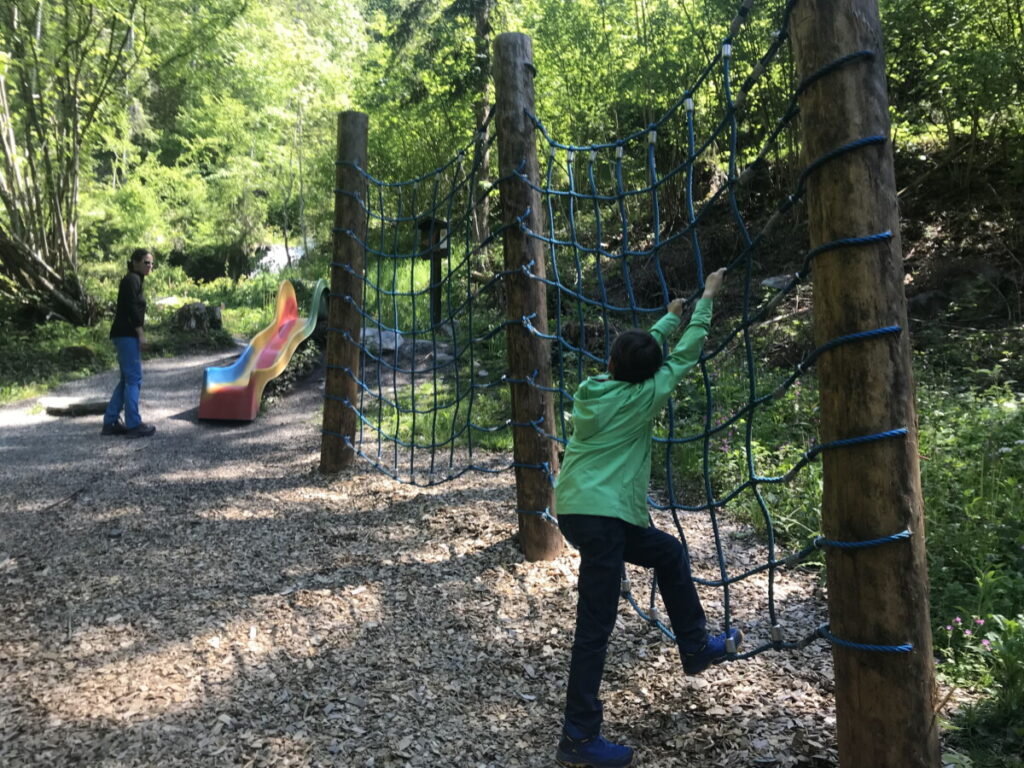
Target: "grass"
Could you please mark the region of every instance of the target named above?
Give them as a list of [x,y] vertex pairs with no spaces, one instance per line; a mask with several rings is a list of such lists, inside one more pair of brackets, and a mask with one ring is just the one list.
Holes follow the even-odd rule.
[[364,439],[377,444],[377,428],[384,442],[396,439],[419,450],[446,452],[452,447],[481,449],[491,451],[510,451],[512,447],[512,434],[506,423],[510,409],[508,388],[504,386],[489,388],[471,386],[468,366],[462,366],[458,391],[452,378],[418,382],[415,387],[406,386],[399,390],[396,398],[387,391],[383,397],[364,396],[362,408],[376,428],[364,428]]

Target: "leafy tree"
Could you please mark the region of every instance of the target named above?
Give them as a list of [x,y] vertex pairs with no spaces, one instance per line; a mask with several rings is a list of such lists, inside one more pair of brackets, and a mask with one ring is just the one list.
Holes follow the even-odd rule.
[[9,298],[45,304],[55,313],[78,325],[94,321],[97,311],[78,280],[78,195],[83,158],[83,143],[102,119],[109,99],[126,80],[140,59],[135,33],[138,0],[122,3],[65,4],[15,0],[0,22],[0,45],[3,51],[0,68],[0,132],[4,163],[0,177],[0,192],[6,216],[0,223],[0,287]]
[[[124,111],[134,109],[132,90],[144,83],[146,68],[167,66],[203,43],[244,7],[230,0],[223,6],[208,3],[182,21],[182,5],[144,0],[91,0],[77,4],[47,0],[12,0],[0,21],[0,144],[4,164],[0,168],[0,194],[4,215],[0,219],[0,293],[16,303],[34,305],[77,325],[96,321],[99,309],[84,289],[79,274],[80,190],[90,179],[94,154],[119,133],[117,123],[124,124]],[[150,37],[169,30],[171,20],[177,22],[173,45],[168,46],[161,61],[151,57]],[[115,179],[118,173],[115,151],[110,168]]]
[[[175,232],[174,245],[179,249],[220,243],[248,250],[274,236],[271,227],[280,227],[286,240],[296,228],[306,244],[327,238],[309,234],[312,229],[328,220],[333,198],[327,192],[307,201],[307,188],[331,189],[327,174],[334,152],[335,111],[348,106],[352,63],[362,50],[362,20],[354,4],[336,0],[283,2],[252,0],[245,14],[220,36],[216,48],[196,52],[192,59],[160,75],[146,104],[159,131],[146,150],[159,156],[161,164],[190,172],[201,182],[205,215]],[[169,197],[168,207],[175,208],[183,202]]]
[[357,101],[371,116],[371,149],[375,170],[388,177],[410,177],[434,166],[439,158],[448,158],[471,139],[475,128],[483,124],[490,101],[490,58],[492,19],[497,0],[457,0],[440,6],[423,0],[368,0],[366,13],[371,46],[363,63]]
[[955,148],[961,136],[966,135],[973,139],[981,138],[998,129],[1018,134],[1024,114],[1022,102],[1024,98],[1024,7],[1020,0],[1001,0],[986,4],[948,0],[882,0],[882,10],[887,40],[891,98],[901,123],[913,135],[926,135],[935,127],[939,128],[951,148]]

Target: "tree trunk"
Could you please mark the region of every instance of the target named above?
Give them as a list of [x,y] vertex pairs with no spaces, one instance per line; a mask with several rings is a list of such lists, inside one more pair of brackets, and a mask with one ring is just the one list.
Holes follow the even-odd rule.
[[540,277],[545,276],[545,259],[540,243],[513,224],[529,210],[526,223],[532,231],[541,231],[539,194],[512,173],[522,166],[524,174],[535,183],[539,177],[533,126],[527,113],[534,110],[532,47],[529,37],[514,32],[500,35],[495,44],[496,115],[501,183],[500,191],[504,225],[510,225],[504,234],[505,269],[509,272],[507,294],[507,342],[511,393],[517,504],[521,547],[527,560],[553,559],[562,551],[562,537],[558,528],[540,517],[542,512],[554,513],[554,496],[549,477],[557,475],[558,459],[554,442],[543,433],[555,433],[554,409],[550,393],[541,388],[551,386],[549,342],[530,333],[521,320],[532,315],[531,324],[542,333],[547,333],[547,303],[545,285],[524,275],[521,268],[527,267]]
[[[838,346],[825,353],[818,364],[821,395],[821,444],[906,429],[908,434],[824,450],[823,530],[827,539],[850,543],[872,541],[910,529],[911,538],[862,549],[829,548],[827,560],[829,609],[835,669],[839,762],[845,768],[933,768],[939,765],[937,726],[933,708],[934,678],[914,393],[902,266],[881,29],[875,0],[802,0],[794,8],[790,31],[799,75],[803,80],[844,55],[869,49],[875,56],[849,63],[809,86],[799,99],[807,165],[861,138],[884,137],[884,142],[867,144],[837,155],[809,174],[806,188],[812,247],[852,237],[892,232],[892,239],[819,253],[813,265],[815,333],[817,345],[849,334],[898,325],[902,332]],[[910,652],[881,652],[842,643],[865,645],[913,647]]]
[[[364,247],[357,238],[365,239],[367,224],[365,205],[367,197],[367,180],[358,170],[367,168],[368,115],[357,112],[341,112],[338,119],[334,243],[334,252],[329,303],[327,369],[320,470],[325,473],[334,473],[351,464],[355,456],[356,406],[358,398],[361,350],[359,346],[362,326]],[[341,265],[350,266],[350,272]]]

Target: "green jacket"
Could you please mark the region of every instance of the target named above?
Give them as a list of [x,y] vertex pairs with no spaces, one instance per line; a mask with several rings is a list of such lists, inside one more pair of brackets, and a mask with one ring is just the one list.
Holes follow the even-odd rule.
[[[586,379],[576,392],[573,413],[573,434],[566,448],[560,473],[556,482],[556,511],[558,515],[584,514],[619,518],[640,527],[649,527],[650,521],[646,500],[650,480],[653,422],[664,407],[679,381],[698,363],[711,321],[712,299],[700,299],[694,308],[691,320],[679,341],[652,378],[636,383],[618,381],[605,374]],[[674,313],[668,313],[651,328],[651,334],[662,344],[682,321]]]

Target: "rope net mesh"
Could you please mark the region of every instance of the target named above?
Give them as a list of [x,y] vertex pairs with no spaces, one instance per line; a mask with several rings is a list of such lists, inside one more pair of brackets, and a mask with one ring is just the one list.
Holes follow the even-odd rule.
[[[390,184],[366,175],[369,186],[359,392],[356,452],[375,467],[401,481],[432,486],[471,471],[502,472],[511,468],[512,434],[504,344],[505,326],[519,323],[550,342],[556,424],[529,423],[563,446],[572,436],[572,393],[585,377],[604,371],[613,338],[622,330],[653,325],[674,297],[698,299],[708,272],[727,265],[729,275],[699,367],[682,382],[656,425],[650,509],[654,525],[673,528],[710,525],[713,571],[695,573],[697,583],[720,590],[725,628],[733,621],[733,590],[756,574],[763,594],[749,599],[767,614],[746,657],[771,648],[795,648],[829,635],[823,625],[787,639],[776,584],[777,573],[827,544],[814,527],[787,522],[789,538],[807,545],[783,556],[776,545],[775,507],[818,509],[821,477],[812,460],[827,446],[815,446],[817,389],[801,382],[816,358],[828,347],[900,331],[880,328],[810,350],[808,275],[817,252],[889,237],[888,233],[869,234],[809,251],[800,205],[805,180],[828,156],[801,167],[795,125],[797,94],[813,80],[871,55],[854,51],[795,87],[785,32],[792,2],[755,13],[747,0],[738,9],[721,46],[690,86],[659,119],[635,133],[605,143],[574,145],[557,141],[534,114],[541,178],[518,176],[541,196],[540,231],[528,231],[522,219],[512,223],[543,244],[544,278],[528,267],[529,276],[546,284],[549,328],[536,328],[532,316],[506,318],[500,226],[492,224],[487,205],[499,181],[487,180],[485,157],[492,147],[486,124],[474,142],[443,166],[411,181]],[[670,637],[653,582],[645,599],[631,585],[644,576],[626,574],[623,593],[642,617]],[[728,546],[724,509],[758,530],[759,559]],[[834,152],[853,151],[879,138],[868,137]],[[773,271],[767,273],[760,260],[770,250]],[[756,128],[742,121],[753,110],[758,113]],[[548,510],[524,510],[549,518]]]

